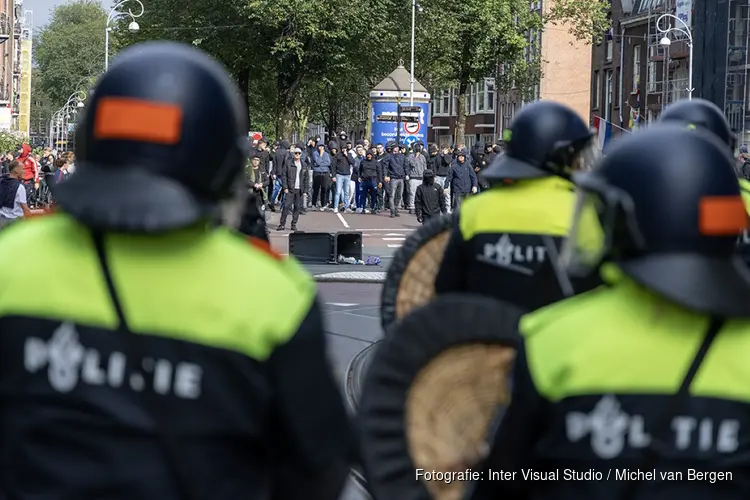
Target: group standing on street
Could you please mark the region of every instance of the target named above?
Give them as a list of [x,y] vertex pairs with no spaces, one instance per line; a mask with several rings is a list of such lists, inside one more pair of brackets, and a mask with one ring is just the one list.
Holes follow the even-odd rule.
[[[466,198],[480,192],[480,175],[502,152],[502,146],[478,143],[469,154],[463,145],[441,149],[435,144],[430,144],[426,150],[421,142],[414,143],[412,147],[394,142],[371,144],[366,138],[352,142],[343,131],[337,138],[326,143],[319,137],[310,138],[306,145],[299,143],[291,145],[287,140],[276,140],[270,147],[267,138],[256,141],[246,169],[250,190],[257,196],[262,210],[283,211],[277,231],[285,230],[288,213],[292,212],[291,231],[297,230],[298,218],[309,210],[329,211],[336,213],[377,214],[385,210],[393,218],[401,216],[401,210],[416,215],[420,223],[436,215],[457,209]],[[428,183],[437,187],[437,198],[417,196],[418,188]]]

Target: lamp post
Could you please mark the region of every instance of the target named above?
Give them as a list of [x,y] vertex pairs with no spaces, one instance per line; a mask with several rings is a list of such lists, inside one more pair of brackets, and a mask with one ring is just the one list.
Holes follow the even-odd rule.
[[[667,47],[671,46],[671,40],[668,35],[672,32],[682,33],[688,39],[689,55],[688,78],[688,85],[686,89],[688,93],[688,99],[692,101],[693,85],[693,42],[692,31],[685,21],[672,14],[667,13],[662,15],[657,19],[656,26],[659,33],[664,34],[660,41],[660,45]],[[662,27],[663,21],[667,19],[672,19],[683,27],[673,26]]]
[[422,9],[418,4],[416,0],[412,0],[412,8],[411,31],[411,51],[410,74],[410,106],[414,106],[414,90],[415,78],[414,74],[415,68],[415,26],[416,12],[418,9],[421,13]]
[[84,102],[87,96],[85,91],[81,89],[78,89],[70,96],[64,105],[53,114],[50,120],[50,128],[49,147],[55,147],[63,135],[62,126],[67,120],[67,116],[70,111],[78,108],[82,108],[85,106]]
[[[127,28],[132,32],[137,32],[140,28],[136,20],[138,18],[142,16],[144,12],[144,6],[140,0],[121,0],[111,9],[108,15],[105,28],[105,59],[104,70],[107,71],[109,58],[108,53],[109,41],[110,23],[122,15],[130,15],[131,21]],[[134,10],[129,9],[125,12],[118,10],[121,6],[129,2],[133,2],[137,4],[140,9],[137,14],[132,11]]]

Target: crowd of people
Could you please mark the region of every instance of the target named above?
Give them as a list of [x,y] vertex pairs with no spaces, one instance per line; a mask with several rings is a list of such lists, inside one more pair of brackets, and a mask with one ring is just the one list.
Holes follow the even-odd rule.
[[[376,214],[387,210],[392,218],[400,217],[400,210],[416,215],[420,223],[439,214],[457,208],[466,197],[479,192],[483,187],[477,177],[502,151],[502,145],[478,143],[469,152],[463,144],[440,148],[434,143],[425,148],[423,142],[416,142],[411,146],[394,142],[372,144],[366,139],[351,141],[343,131],[339,136],[326,144],[321,137],[311,137],[306,144],[277,140],[271,144],[264,138],[256,141],[247,168],[248,180],[260,203],[262,210],[282,211],[278,230],[285,230],[289,212],[292,212],[291,230],[295,231],[299,216],[310,210],[332,211],[338,213]],[[417,196],[421,185],[433,187],[422,194],[437,193],[436,196]]]
[[69,176],[75,170],[75,157],[73,152],[58,152],[47,147],[39,154],[33,153],[30,145],[22,144],[16,151],[3,154],[0,158],[0,229],[17,219],[31,215],[31,210],[49,208],[52,202],[51,186]]

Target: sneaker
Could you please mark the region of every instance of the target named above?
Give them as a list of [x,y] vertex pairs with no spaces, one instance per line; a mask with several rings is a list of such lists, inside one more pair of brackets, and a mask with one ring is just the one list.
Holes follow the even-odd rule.
[[290,229],[292,232],[296,232],[297,231],[297,227],[294,225],[293,224],[290,228]]
[[364,213],[366,214],[370,214],[371,213],[370,209],[364,209]]
[[357,208],[356,211],[357,214],[361,214],[363,213],[363,209],[361,208]]
[[286,228],[282,225],[280,225],[277,227],[277,231],[284,231],[285,229]]
[[333,211],[333,213],[338,214],[339,212],[338,208],[334,208]]

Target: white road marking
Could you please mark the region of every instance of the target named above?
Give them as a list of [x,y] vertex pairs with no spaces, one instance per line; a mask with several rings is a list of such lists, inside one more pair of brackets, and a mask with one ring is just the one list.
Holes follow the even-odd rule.
[[357,303],[346,303],[330,302],[326,302],[326,305],[342,307],[352,307],[360,305]]
[[336,215],[341,222],[345,228],[350,228],[349,224],[348,224],[344,218],[341,213],[337,213]]
[[385,237],[381,239],[385,241],[405,241],[406,238],[404,237]]
[[375,232],[394,231],[398,233],[391,233],[394,234],[400,235],[400,233],[407,232],[413,232],[415,229],[406,228],[402,229],[396,229],[392,228],[388,229],[380,228],[375,228],[371,229],[356,229],[359,231]]
[[387,247],[390,248],[399,248],[403,246],[404,245],[398,244],[387,244]]

